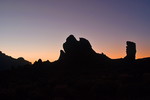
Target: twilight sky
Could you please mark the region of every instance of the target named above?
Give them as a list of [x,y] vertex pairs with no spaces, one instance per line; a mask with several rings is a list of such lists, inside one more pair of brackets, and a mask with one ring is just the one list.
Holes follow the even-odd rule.
[[96,52],[100,53],[104,52],[108,56],[112,58],[120,58],[125,56],[126,44],[124,43],[128,40],[133,41],[137,43],[137,58],[150,57],[150,0],[0,0],[0,51],[1,51],[13,57],[17,58],[21,56],[28,60],[32,62],[39,59],[53,61],[58,59],[60,49],[62,49],[62,45],[70,34],[73,34],[76,38],[83,37],[89,40],[93,48]]

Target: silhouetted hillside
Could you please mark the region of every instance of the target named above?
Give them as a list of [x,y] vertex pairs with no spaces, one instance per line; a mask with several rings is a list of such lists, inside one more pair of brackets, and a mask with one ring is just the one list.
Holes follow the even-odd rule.
[[[136,55],[136,43],[129,41],[127,41],[126,54],[125,58],[116,59],[112,59],[103,54],[96,53],[92,48],[91,44],[87,39],[81,38],[78,40],[71,34],[66,40],[66,41],[63,45],[64,50],[60,50],[60,56],[58,60],[54,62],[45,61],[44,62],[40,59],[32,65],[25,66],[20,68],[20,67],[15,69],[2,71],[0,73],[0,100],[8,100],[12,99],[17,100],[34,100],[32,99],[41,100],[150,100],[150,58],[135,59]],[[11,62],[13,58],[7,56],[1,53],[0,55],[5,57],[4,63],[7,60]],[[25,61],[21,57],[20,60]]]
[[24,60],[25,59],[21,57],[17,59],[13,58],[10,56],[5,55],[5,54],[0,51],[0,70],[6,70],[21,66],[27,65],[31,65],[32,64],[28,61]]

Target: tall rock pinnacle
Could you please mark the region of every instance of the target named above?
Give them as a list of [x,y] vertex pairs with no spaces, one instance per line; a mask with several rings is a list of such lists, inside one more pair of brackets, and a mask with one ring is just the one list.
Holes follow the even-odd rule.
[[132,61],[134,61],[136,56],[136,44],[134,42],[128,41],[125,43],[127,44],[126,49],[126,54],[127,54],[125,58],[125,60]]

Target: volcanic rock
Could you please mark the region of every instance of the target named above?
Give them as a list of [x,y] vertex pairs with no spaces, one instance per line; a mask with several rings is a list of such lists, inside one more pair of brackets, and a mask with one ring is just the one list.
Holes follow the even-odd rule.
[[134,61],[136,56],[136,44],[134,42],[128,41],[125,43],[127,44],[126,49],[126,54],[127,54],[125,58],[123,59],[130,61]]
[[63,45],[64,52],[63,50],[60,51],[60,55],[59,60],[67,60],[71,61],[69,60],[74,61],[87,62],[96,61],[103,60],[108,58],[109,59],[108,57],[102,54],[99,54],[95,52],[92,48],[91,44],[90,43],[87,39],[83,38],[80,38],[79,41],[72,35],[70,35],[66,40],[66,41]]

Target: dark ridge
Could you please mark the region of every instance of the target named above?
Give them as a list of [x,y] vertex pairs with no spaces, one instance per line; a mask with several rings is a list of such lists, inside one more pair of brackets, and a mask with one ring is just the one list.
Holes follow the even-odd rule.
[[21,57],[20,57],[17,59],[13,58],[10,56],[5,55],[5,54],[0,51],[0,70],[10,70],[10,69],[15,67],[15,68],[20,66],[31,65],[31,63],[23,58]]

